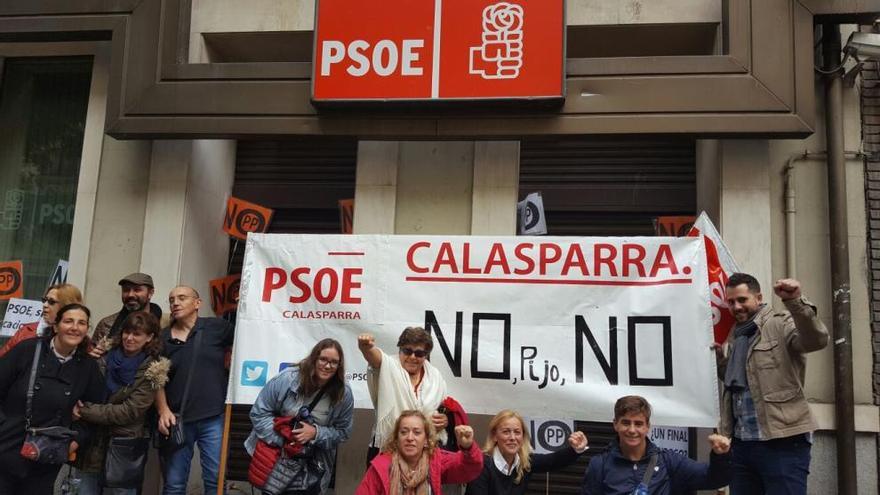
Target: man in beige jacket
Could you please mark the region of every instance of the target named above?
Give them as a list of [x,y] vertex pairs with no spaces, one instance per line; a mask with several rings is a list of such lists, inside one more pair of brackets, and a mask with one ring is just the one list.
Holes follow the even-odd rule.
[[741,273],[731,275],[726,285],[726,298],[729,309],[737,322],[728,338],[726,356],[719,360],[719,371],[724,382],[719,433],[732,438],[733,472],[731,491],[733,495],[758,494],[806,494],[813,431],[818,427],[810,412],[803,388],[806,361],[804,354],[822,349],[827,345],[829,337],[825,326],[817,317],[816,307],[801,296],[800,282],[792,279],[779,280],[774,285],[774,291],[784,304],[785,311],[777,311],[763,302],[760,285],[753,276]]

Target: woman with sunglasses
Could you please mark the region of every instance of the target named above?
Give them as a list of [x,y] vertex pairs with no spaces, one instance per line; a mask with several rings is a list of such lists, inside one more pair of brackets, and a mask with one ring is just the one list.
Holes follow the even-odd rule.
[[441,374],[428,360],[433,344],[432,336],[421,327],[408,327],[400,335],[397,343],[398,355],[396,359],[386,354],[376,345],[374,335],[367,333],[359,335],[358,342],[359,348],[370,367],[368,371],[368,386],[376,414],[376,420],[367,458],[368,464],[392,436],[397,419],[404,410],[417,410],[422,412],[431,422],[441,442],[446,442],[447,415],[438,412],[438,408],[447,395],[445,381]]
[[0,358],[22,341],[38,336],[38,330],[42,329],[41,335],[52,333],[50,329],[54,325],[57,313],[59,309],[69,304],[82,304],[83,300],[80,290],[73,284],[57,284],[49,287],[42,298],[42,321],[21,326],[5,345],[0,350]]
[[[273,378],[263,387],[250,412],[253,428],[244,445],[248,452],[253,457],[259,440],[284,451],[291,457],[305,450],[324,467],[323,473],[318,473],[318,482],[305,490],[285,491],[285,495],[315,495],[323,493],[328,489],[334,470],[337,446],[348,439],[351,433],[353,417],[353,394],[345,378],[344,357],[342,347],[336,340],[328,338],[320,341],[314,346],[307,357],[294,366],[287,368]],[[307,468],[311,469],[316,463],[308,463]]]
[[30,417],[30,426],[35,428],[58,427],[73,429],[76,433],[68,442],[68,453],[75,453],[81,444],[88,444],[91,429],[73,420],[74,405],[79,401],[101,402],[104,386],[97,362],[87,355],[90,311],[85,306],[75,303],[64,306],[58,312],[51,333],[43,337],[25,340],[0,360],[0,494],[52,495],[56,476],[63,465],[36,462],[39,452],[32,448],[23,448],[28,420],[27,405],[30,377],[36,363],[36,371]]

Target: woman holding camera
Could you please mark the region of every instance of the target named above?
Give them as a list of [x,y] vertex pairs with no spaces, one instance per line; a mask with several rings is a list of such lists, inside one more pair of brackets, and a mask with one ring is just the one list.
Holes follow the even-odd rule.
[[[68,454],[73,454],[88,438],[88,428],[73,423],[72,412],[78,400],[98,402],[103,399],[103,382],[96,361],[88,356],[89,309],[82,305],[74,303],[62,307],[58,312],[50,335],[23,341],[0,359],[0,494],[52,495],[55,480]],[[60,435],[50,442],[53,448],[40,450],[29,447],[44,439],[32,439],[32,443],[25,442],[27,427],[38,429],[54,427]],[[46,458],[49,451],[59,454],[58,458]],[[35,372],[34,384],[30,387],[30,376]],[[27,400],[31,388],[33,392],[32,400]]]
[[308,469],[324,469],[320,473],[311,472],[318,482],[301,489],[287,490],[287,494],[306,495],[321,494],[327,490],[333,473],[337,446],[348,439],[351,432],[354,400],[350,386],[345,382],[344,357],[342,347],[336,340],[327,338],[320,341],[313,347],[309,355],[296,365],[286,369],[271,379],[261,391],[250,412],[253,429],[245,444],[248,453],[253,457],[259,441],[271,447],[283,449],[282,458],[308,457],[317,461],[305,463]]
[[367,459],[368,464],[392,436],[394,426],[401,413],[406,410],[417,410],[422,412],[431,422],[441,441],[446,441],[445,430],[449,422],[446,415],[438,412],[438,408],[446,396],[446,383],[439,371],[427,360],[434,345],[431,335],[421,327],[408,327],[400,335],[397,343],[398,355],[396,359],[386,354],[376,345],[374,336],[368,333],[359,335],[358,346],[369,366],[368,383],[369,390],[376,413],[376,421]]
[[482,456],[474,441],[471,426],[461,425],[454,429],[460,451],[453,453],[438,448],[433,426],[421,411],[409,410],[403,412],[397,419],[381,454],[373,459],[362,481],[356,491],[356,495],[442,495],[442,484],[466,483],[477,477],[482,468]]

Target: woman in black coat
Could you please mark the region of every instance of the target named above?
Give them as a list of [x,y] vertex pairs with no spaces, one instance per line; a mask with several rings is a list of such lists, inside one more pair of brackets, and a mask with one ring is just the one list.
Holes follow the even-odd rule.
[[542,473],[556,470],[574,462],[587,448],[587,438],[582,432],[576,431],[569,436],[568,445],[559,451],[549,454],[536,454],[532,452],[528,433],[523,418],[513,410],[503,410],[494,416],[489,425],[489,432],[484,448],[484,460],[481,475],[467,485],[466,495],[524,495],[530,479],[533,473]]
[[87,355],[90,311],[83,305],[75,303],[63,307],[58,312],[52,335],[23,341],[0,359],[0,494],[51,495],[56,477],[62,464],[42,464],[21,456],[21,448],[25,437],[28,384],[38,342],[42,342],[40,351],[32,404],[31,427],[63,426],[74,430],[78,433],[70,443],[68,451],[73,454],[88,438],[88,429],[72,421],[72,412],[77,401],[103,402],[103,381],[96,361]]

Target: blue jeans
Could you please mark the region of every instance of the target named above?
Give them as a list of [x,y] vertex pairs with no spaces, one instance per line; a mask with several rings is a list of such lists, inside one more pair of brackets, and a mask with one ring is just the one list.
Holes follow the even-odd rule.
[[763,494],[780,495],[805,495],[807,491],[807,480],[811,456],[811,445],[805,434],[765,441],[745,441],[734,439],[732,445],[733,474],[730,489],[731,495],[759,495]]
[[186,442],[184,446],[168,454],[161,454],[162,458],[164,477],[163,495],[186,495],[192,457],[194,452],[194,446],[197,442],[199,448],[203,482],[203,489],[205,494],[212,494],[217,492],[217,488],[224,421],[224,414],[192,422],[185,422],[183,426]]

